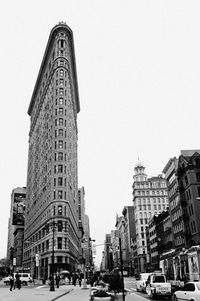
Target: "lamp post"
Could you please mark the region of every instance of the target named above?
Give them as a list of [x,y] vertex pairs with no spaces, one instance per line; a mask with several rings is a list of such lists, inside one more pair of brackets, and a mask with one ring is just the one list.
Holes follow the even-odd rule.
[[87,240],[83,239],[82,242],[81,249],[82,247],[82,256],[83,272],[84,276],[83,283],[83,287],[81,288],[86,289],[87,289],[86,278],[86,264],[85,251],[87,248],[88,243]]
[[52,238],[52,260],[50,268],[50,291],[55,291],[54,278],[54,242],[55,230],[56,224],[53,218],[52,227],[52,235],[53,233]]
[[120,256],[120,267],[122,279],[122,291],[123,301],[125,301],[125,297],[124,286],[124,282],[123,269],[123,265],[122,250],[121,242],[121,238],[119,235],[119,242]]

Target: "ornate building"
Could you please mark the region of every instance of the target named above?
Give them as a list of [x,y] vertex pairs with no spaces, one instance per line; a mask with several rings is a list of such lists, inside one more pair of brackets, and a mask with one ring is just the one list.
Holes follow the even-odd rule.
[[135,225],[135,232],[133,235],[133,246],[134,268],[135,273],[145,272],[149,264],[149,257],[147,247],[147,240],[146,234],[149,222],[153,216],[160,213],[164,210],[169,206],[168,201],[168,193],[167,189],[166,180],[160,175],[154,177],[148,178],[145,172],[145,168],[141,162],[138,162],[134,169],[135,173],[133,177],[133,200],[134,214],[133,218]]
[[80,250],[80,235],[78,213],[77,145],[77,113],[80,111],[73,37],[72,31],[65,23],[61,22],[51,30],[28,110],[30,118],[29,147],[27,179],[27,196],[25,222],[23,263],[23,269],[32,272],[37,279],[47,279],[52,272],[59,271],[63,269],[72,270],[76,269]]

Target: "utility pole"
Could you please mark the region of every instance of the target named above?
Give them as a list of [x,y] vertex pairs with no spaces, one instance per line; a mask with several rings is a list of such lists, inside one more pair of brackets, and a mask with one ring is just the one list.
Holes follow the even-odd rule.
[[124,282],[123,269],[123,265],[122,250],[121,241],[121,237],[119,237],[119,242],[120,256],[120,267],[122,279],[122,291],[123,301],[125,301],[125,297],[124,286]]
[[50,275],[50,291],[55,291],[54,280],[54,243],[55,229],[55,225],[56,225],[54,220],[53,219],[52,226],[52,235],[53,233],[52,238],[52,263]]

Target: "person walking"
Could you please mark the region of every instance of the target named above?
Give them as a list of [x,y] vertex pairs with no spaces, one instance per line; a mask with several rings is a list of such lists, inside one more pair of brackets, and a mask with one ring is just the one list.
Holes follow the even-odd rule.
[[16,286],[20,291],[21,286],[21,282],[19,273],[17,272],[15,276],[15,280]]
[[55,281],[56,279],[56,284],[57,288],[59,288],[60,278],[59,274],[57,272],[56,276]]
[[79,273],[78,278],[79,285],[81,288],[82,277],[81,273],[80,275]]
[[73,273],[72,278],[72,283],[75,287],[76,286],[77,276],[77,274],[75,273]]
[[12,273],[9,278],[10,290],[11,291],[12,291],[14,284],[14,278]]

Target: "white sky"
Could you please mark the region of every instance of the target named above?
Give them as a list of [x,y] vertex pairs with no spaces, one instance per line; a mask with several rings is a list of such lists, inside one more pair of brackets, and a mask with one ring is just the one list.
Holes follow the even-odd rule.
[[[1,145],[0,152],[1,184],[0,217],[0,259],[6,255],[7,239],[7,228],[10,206],[10,196],[13,188],[26,185],[29,121],[27,110],[51,28],[60,21],[64,21],[73,29],[74,37],[81,110],[78,116],[79,138],[79,187],[85,186],[86,212],[90,217],[91,236],[99,244],[103,243],[106,234],[115,228],[116,212],[120,214],[125,205],[132,205],[132,179],[134,168],[139,156],[144,165],[149,176],[160,174],[169,158],[180,154],[180,149],[200,149],[199,138],[200,124],[199,120],[200,80],[200,1],[124,0],[74,0],[7,1],[0,5],[0,36],[1,40],[0,55],[1,59],[0,66],[1,109],[0,128]],[[98,247],[96,264],[100,262],[102,247]]]

